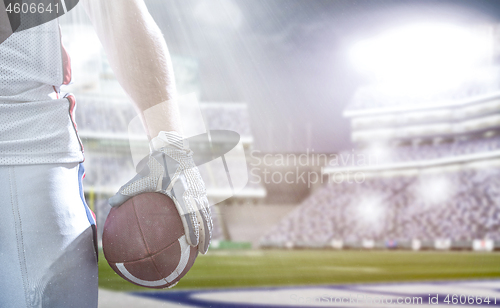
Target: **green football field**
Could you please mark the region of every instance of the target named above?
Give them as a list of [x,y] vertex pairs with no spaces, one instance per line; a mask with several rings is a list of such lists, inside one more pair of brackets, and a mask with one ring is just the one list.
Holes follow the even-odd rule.
[[[500,278],[500,253],[446,252],[379,251],[280,251],[276,250],[218,251],[213,250],[206,255],[200,255],[193,267],[174,289],[193,288],[217,288],[258,287],[292,285],[342,284],[354,283],[407,281],[477,279]],[[99,284],[101,288],[125,291],[144,291],[149,289],[136,286],[122,279],[110,267],[101,253],[99,263]]]

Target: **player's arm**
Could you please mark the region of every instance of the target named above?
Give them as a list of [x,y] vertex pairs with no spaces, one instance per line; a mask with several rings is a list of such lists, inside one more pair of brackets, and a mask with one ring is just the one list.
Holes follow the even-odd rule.
[[[118,1],[102,0],[81,0],[102,44],[112,69],[121,86],[132,99],[146,124],[146,128],[151,138],[157,136],[160,131],[175,131],[182,134],[178,109],[175,98],[176,92],[174,77],[170,55],[164,38],[159,28],[149,13],[143,0],[122,0]],[[154,108],[155,112],[147,112],[148,108],[163,103],[163,108]]]
[[[170,56],[164,39],[160,30],[149,13],[143,0],[84,0],[82,1],[107,55],[110,64],[120,84],[132,99],[142,118],[151,140],[152,153],[141,162],[139,174],[121,188],[110,200],[110,205],[119,206],[132,197],[145,192],[158,192],[168,195],[175,203],[183,224],[187,240],[190,245],[197,246],[200,253],[205,253],[208,249],[211,236],[212,224],[209,206],[203,181],[192,159],[192,152],[183,141],[179,114],[176,99],[175,83]],[[159,104],[161,108],[150,108]]]

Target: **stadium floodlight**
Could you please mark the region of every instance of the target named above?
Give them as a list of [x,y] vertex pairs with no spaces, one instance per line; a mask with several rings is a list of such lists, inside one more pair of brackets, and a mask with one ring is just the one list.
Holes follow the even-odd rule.
[[374,38],[359,42],[353,46],[350,55],[355,66],[362,72],[367,74],[381,84],[386,84],[392,91],[414,89],[425,89],[430,90],[454,85],[470,75],[474,68],[490,58],[493,48],[491,38],[470,29],[448,24],[417,24],[399,28],[382,34]]

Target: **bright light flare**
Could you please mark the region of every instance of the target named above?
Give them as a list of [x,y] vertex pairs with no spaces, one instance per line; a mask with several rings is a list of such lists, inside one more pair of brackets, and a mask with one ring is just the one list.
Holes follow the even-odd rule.
[[492,49],[492,40],[488,36],[469,29],[447,24],[418,24],[397,29],[368,40],[357,43],[351,50],[351,56],[354,63],[361,71],[373,77],[379,82],[389,84],[393,86],[406,88],[426,86],[431,87],[437,83],[439,87],[455,84],[469,75],[474,68],[491,57]]
[[375,195],[373,196],[367,196],[362,198],[357,205],[357,208],[356,208],[358,216],[362,221],[376,225],[383,223],[383,218],[385,213],[383,205],[383,199],[380,197]]
[[101,53],[102,47],[94,29],[89,25],[63,25],[62,27],[64,45],[71,57],[72,73],[72,77],[75,83],[70,86],[67,91],[76,91],[76,89],[92,89],[98,86],[99,76],[102,70]]
[[376,163],[382,163],[387,161],[391,159],[391,152],[389,148],[386,144],[380,142],[376,143],[374,142],[369,145],[367,149],[368,156],[371,158],[374,157]]
[[422,197],[426,202],[426,206],[438,206],[443,204],[453,196],[454,192],[454,186],[450,179],[445,176],[434,176],[422,178],[417,184],[416,189],[416,194]]
[[64,43],[66,48],[71,56],[72,65],[77,66],[85,66],[89,64],[87,63],[97,58],[100,58],[101,46],[100,42],[93,28],[90,26],[75,25],[77,26],[64,26]]

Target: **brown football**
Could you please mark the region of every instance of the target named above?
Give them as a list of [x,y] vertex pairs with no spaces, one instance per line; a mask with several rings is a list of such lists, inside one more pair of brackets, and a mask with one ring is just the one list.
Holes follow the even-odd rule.
[[143,193],[130,199],[117,208],[112,208],[105,222],[102,239],[103,252],[107,261],[117,274],[128,281],[141,286],[151,288],[166,288],[174,285],[187,273],[194,263],[198,253],[197,247],[189,246],[186,240],[182,223],[173,201],[168,196],[158,193]]

